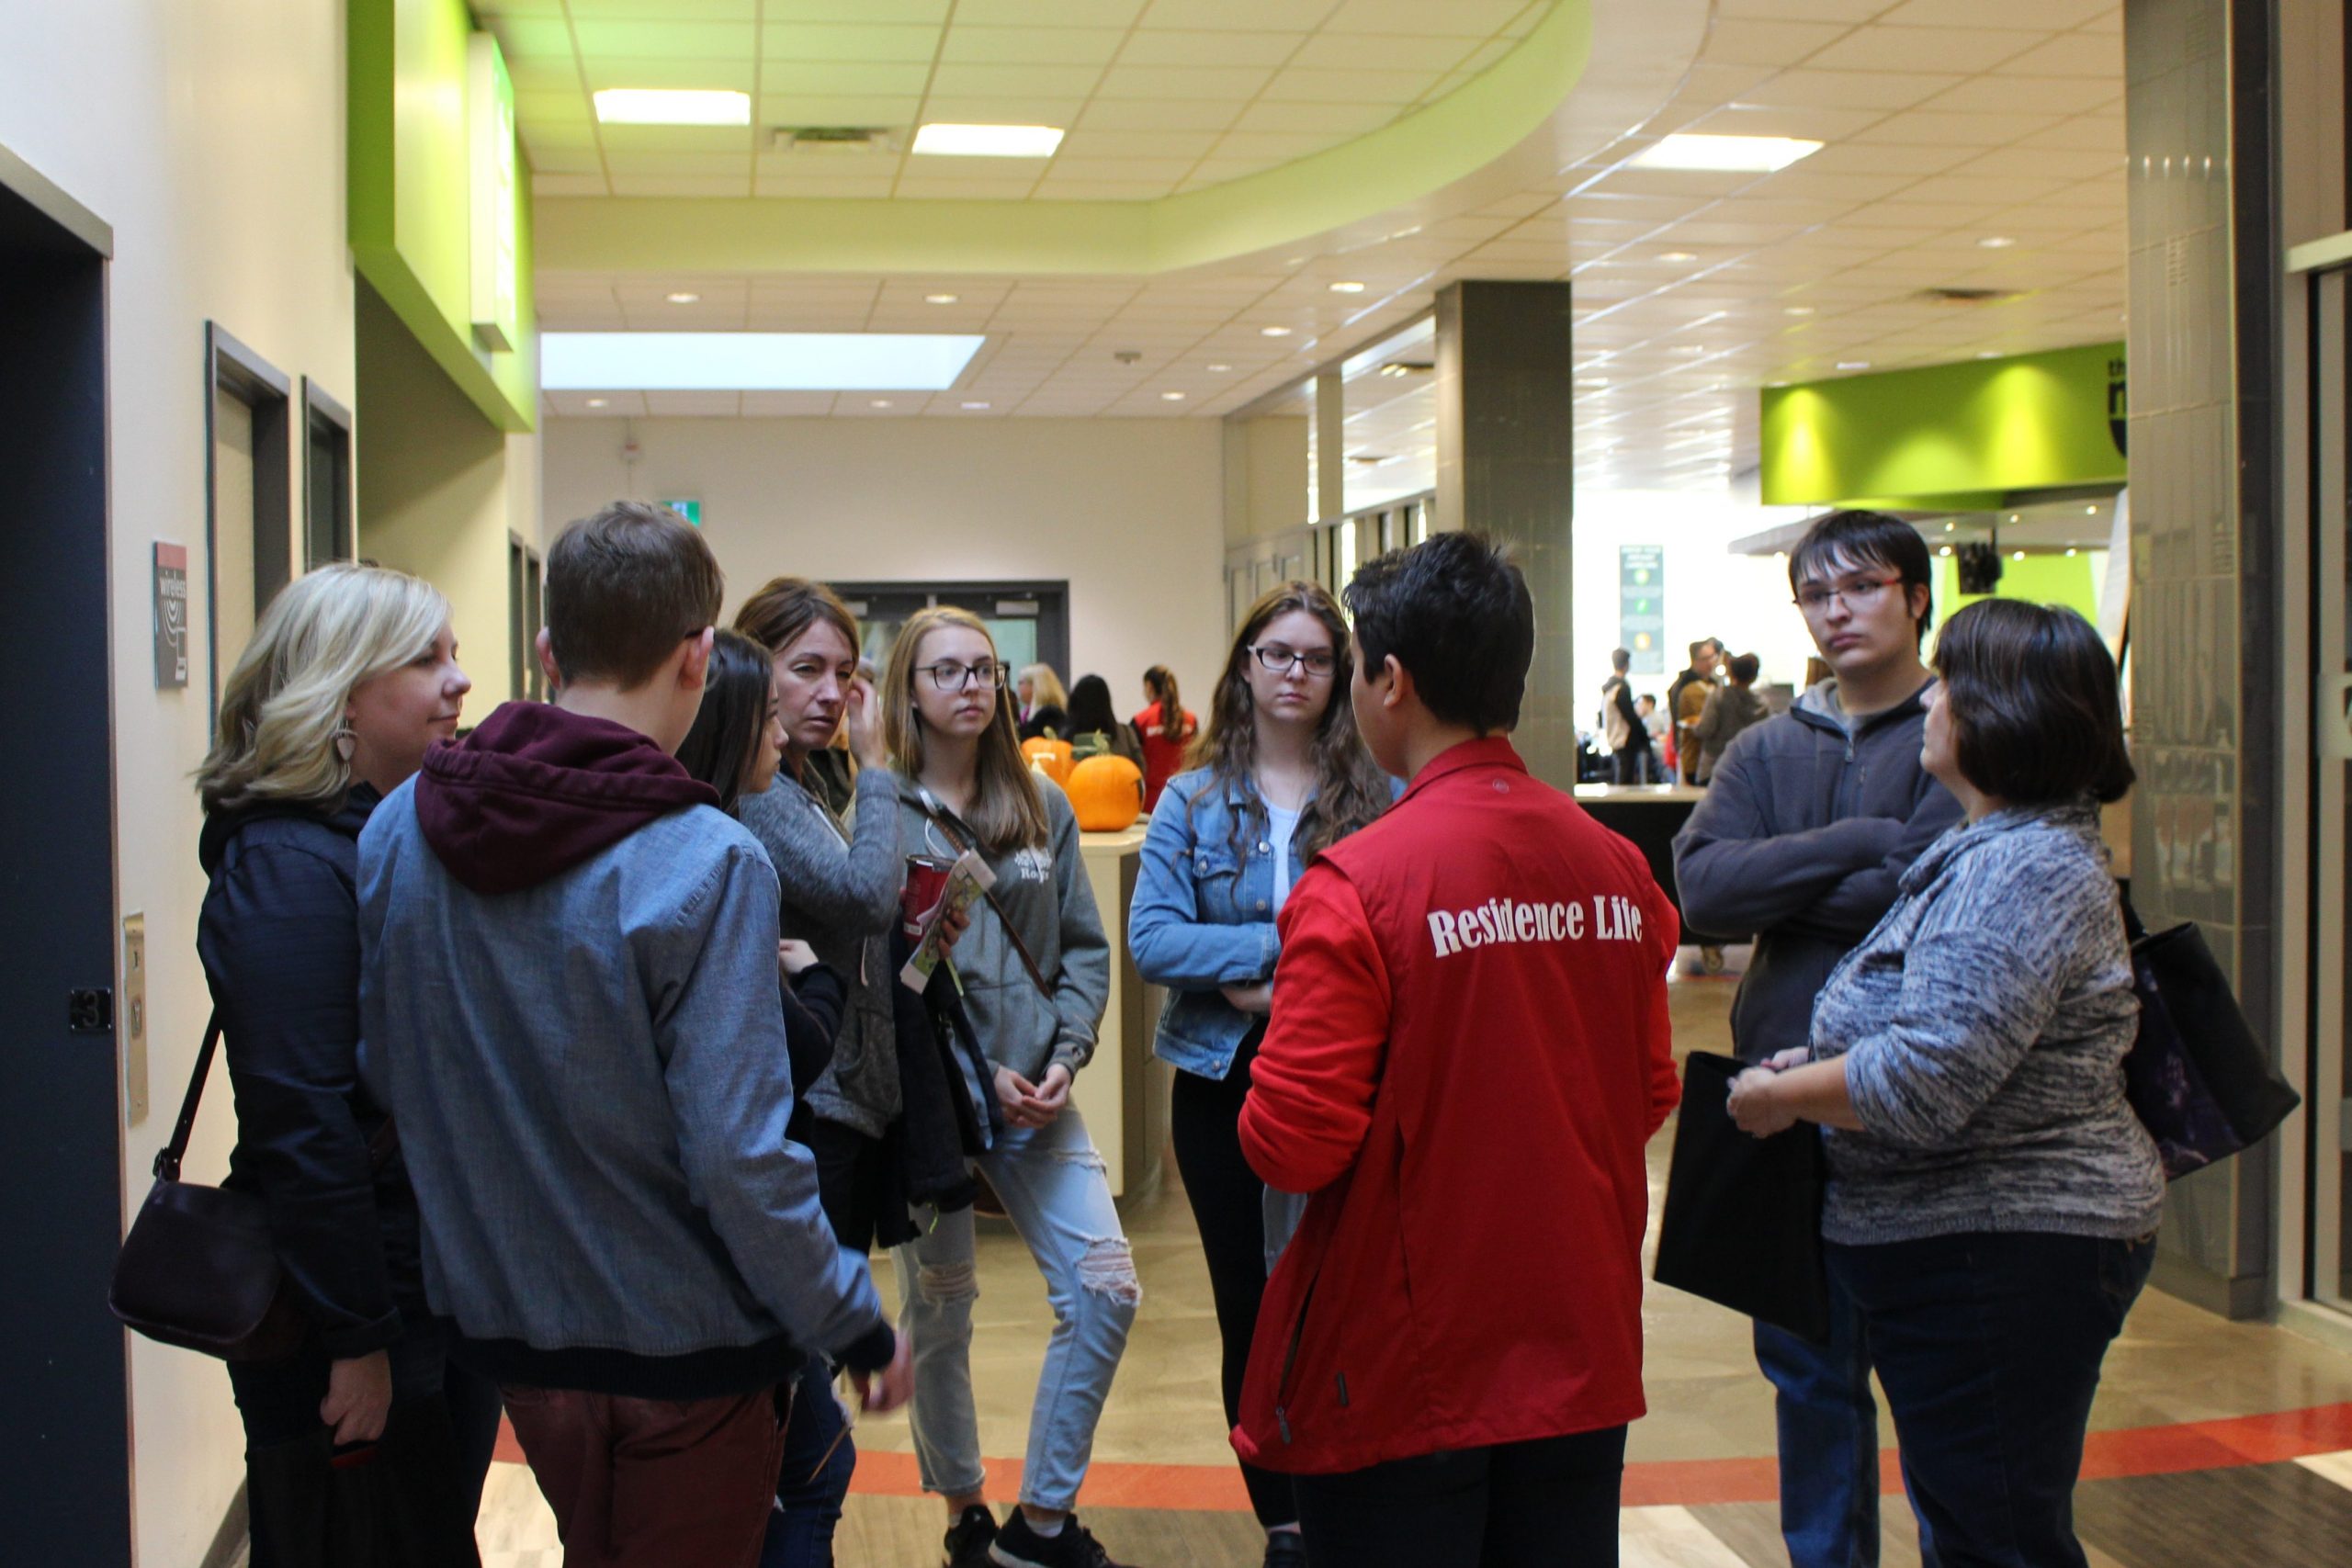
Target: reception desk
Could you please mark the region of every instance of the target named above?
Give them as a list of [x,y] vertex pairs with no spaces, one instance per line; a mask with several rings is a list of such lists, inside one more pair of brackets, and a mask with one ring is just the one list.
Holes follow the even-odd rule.
[[1082,854],[1091,891],[1112,948],[1110,995],[1093,1061],[1076,1078],[1071,1094],[1105,1163],[1114,1197],[1147,1197],[1157,1189],[1167,1143],[1172,1069],[1149,1055],[1164,991],[1141,981],[1127,950],[1126,916],[1134,893],[1146,825],[1140,820],[1127,830],[1081,834]]
[[1681,938],[1686,944],[1721,946],[1746,940],[1745,933],[1701,933],[1690,930],[1681,908],[1672,861],[1672,841],[1706,793],[1705,788],[1679,784],[1624,785],[1590,784],[1575,786],[1575,799],[1601,825],[1627,839],[1643,852],[1657,883],[1674,903],[1686,926]]

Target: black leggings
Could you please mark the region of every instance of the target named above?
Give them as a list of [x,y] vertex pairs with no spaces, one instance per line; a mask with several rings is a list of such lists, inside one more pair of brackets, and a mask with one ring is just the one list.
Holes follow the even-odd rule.
[[1619,1507],[1626,1427],[1397,1461],[1347,1473],[1298,1477],[1296,1486],[1306,1549],[1316,1562],[1362,1568],[1420,1568],[1440,1563],[1472,1568],[1613,1568],[1618,1562]]
[[[1263,1184],[1248,1165],[1239,1144],[1237,1121],[1248,1091],[1260,1029],[1246,1037],[1226,1077],[1215,1079],[1179,1070],[1171,1096],[1171,1142],[1204,1250],[1222,1344],[1222,1394],[1228,1428],[1238,1418],[1239,1399],[1266,1280]],[[1258,1521],[1267,1527],[1294,1524],[1299,1517],[1289,1477],[1242,1462],[1240,1467]]]

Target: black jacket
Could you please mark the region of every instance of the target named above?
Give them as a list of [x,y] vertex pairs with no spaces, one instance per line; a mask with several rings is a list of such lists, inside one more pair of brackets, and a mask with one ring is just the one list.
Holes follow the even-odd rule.
[[198,952],[220,1019],[239,1128],[226,1186],[259,1193],[267,1203],[281,1266],[331,1358],[363,1356],[399,1338],[401,1310],[424,1314],[416,1203],[398,1155],[376,1167],[368,1145],[388,1118],[359,1080],[357,1069],[359,964],[356,888],[358,834],[379,796],[361,784],[334,815],[275,804],[216,813],[206,819],[198,856],[210,882],[198,923]]

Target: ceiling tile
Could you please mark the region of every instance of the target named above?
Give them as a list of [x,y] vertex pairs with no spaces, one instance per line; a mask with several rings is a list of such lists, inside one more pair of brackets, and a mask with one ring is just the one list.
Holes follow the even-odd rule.
[[[964,63],[943,62],[936,67],[930,90],[933,98],[1023,96],[1082,99],[1092,92],[1102,73],[1096,66]],[[928,113],[926,118],[940,118]]]
[[717,197],[748,196],[752,183],[748,163],[742,175],[734,177],[660,175],[637,177],[616,176],[611,180],[612,195],[622,197]]
[[1065,161],[1120,158],[1148,158],[1196,160],[1208,154],[1218,139],[1213,131],[1152,131],[1081,129],[1067,134],[1055,159],[1056,169]]
[[549,17],[521,17],[503,15],[490,18],[490,29],[498,39],[503,52],[511,57],[545,56],[569,58],[574,52],[571,27],[560,15]]
[[1102,98],[1153,99],[1247,99],[1256,95],[1272,76],[1272,70],[1262,67],[1147,66],[1114,65],[1103,76],[1096,95]]
[[[1430,37],[1326,32],[1306,39],[1291,62],[1295,66],[1353,71],[1369,70],[1399,71],[1421,73],[1449,72],[1464,62],[1473,51],[1483,47],[1467,38],[1434,39]],[[1495,52],[1507,52],[1509,45],[1502,45]]]
[[1319,25],[1333,10],[1338,0],[1152,0],[1138,24],[1144,31],[1162,28],[1182,28],[1264,30],[1304,32]]
[[763,93],[823,96],[920,96],[927,87],[931,68],[928,64],[910,62],[876,63],[838,62],[815,64],[771,58],[761,66],[760,85]]
[[954,10],[957,25],[973,25],[1126,28],[1134,22],[1143,8],[1144,0],[959,0]]
[[1519,16],[1523,8],[1523,0],[1444,0],[1439,5],[1429,0],[1345,0],[1325,25],[1327,31],[1483,37],[1494,34]]
[[1158,182],[1162,190],[1189,175],[1198,160],[1190,158],[1143,158],[1102,159],[1056,157],[1045,176],[1051,181],[1076,181]]
[[2115,8],[2115,0],[1906,0],[1876,18],[1881,25],[1963,28],[1984,27],[2052,31],[2073,28]]
[[1136,66],[1279,66],[1291,58],[1306,37],[1301,33],[1231,30],[1216,31],[1163,29],[1135,31],[1119,53],[1120,64]]
[[822,24],[796,22],[768,25],[762,30],[761,48],[765,58],[803,62],[929,62],[938,52],[943,30],[937,27],[909,24]]
[[1043,96],[979,96],[934,93],[926,99],[920,118],[925,122],[1001,124],[1038,124],[1067,129],[1077,120],[1086,103],[1082,97]]
[[1910,107],[1960,84],[1958,75],[1874,72],[1838,72],[1801,68],[1782,72],[1736,96],[1742,106],[1891,110]]
[[542,197],[598,197],[609,194],[607,184],[601,175],[535,174],[532,177],[531,186],[534,196]]
[[940,58],[944,62],[977,63],[1021,63],[1048,65],[1104,65],[1112,59],[1127,35],[1123,29],[1100,28],[1006,28],[968,26],[960,22],[947,31]]
[[757,103],[758,124],[763,128],[791,126],[906,128],[915,123],[922,101],[919,96],[844,96],[763,94]]
[[1268,101],[1354,104],[1372,103],[1407,104],[1419,96],[1435,81],[1438,72],[1331,70],[1291,67],[1279,73],[1262,91]]
[[2120,37],[2086,33],[2066,35],[2050,40],[2003,64],[2004,73],[2059,77],[2086,77],[2120,82],[2122,69],[2122,52]]
[[1799,138],[1830,142],[1850,136],[1885,118],[1882,110],[1825,107],[1774,107],[1735,103],[1689,122],[1688,129],[1703,133]]
[[1871,71],[1915,71],[1928,63],[1948,71],[1978,72],[1991,69],[2041,42],[2045,35],[2019,30],[1969,27],[1965,28],[1868,28],[1858,29],[1813,56],[1807,63],[1820,69]]
[[[955,0],[856,0],[856,11],[861,20],[875,23],[891,22],[944,23],[955,7]],[[760,12],[768,22],[796,20],[823,23],[840,21],[843,8],[842,0],[761,0]]]
[[[1720,17],[1709,30],[1701,56],[1702,62],[1728,65],[1745,64],[1776,66],[1793,65],[1807,59],[1851,30],[1841,23],[1742,18]],[[1911,70],[1927,62],[1915,60],[1908,64]]]
[[1239,102],[1232,99],[1155,100],[1107,100],[1096,98],[1087,105],[1078,123],[1085,128],[1116,130],[1221,130],[1233,126],[1242,107]]
[[582,57],[603,56],[639,60],[749,59],[754,50],[757,29],[747,22],[675,21],[665,20],[623,21],[576,21],[572,28]]
[[1342,104],[1260,101],[1245,109],[1234,125],[1237,130],[1314,133],[1334,137],[1351,137],[1374,130],[1395,118],[1398,110],[1391,104]]
[[586,56],[581,67],[589,91],[615,87],[687,88],[725,89],[750,93],[754,85],[754,63],[748,54],[737,59],[709,60],[691,58],[667,59],[618,55]]
[[1912,110],[1894,115],[1854,134],[1854,141],[1876,143],[1908,144],[1980,151],[2008,143],[2031,131],[2056,122],[2060,116],[1970,115]]
[[1035,179],[989,179],[908,175],[899,181],[895,194],[901,197],[977,200],[1017,200],[1025,198],[1035,187]]

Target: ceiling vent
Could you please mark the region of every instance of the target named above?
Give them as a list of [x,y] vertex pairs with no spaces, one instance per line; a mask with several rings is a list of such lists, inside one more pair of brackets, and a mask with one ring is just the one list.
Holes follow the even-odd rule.
[[894,152],[899,150],[895,135],[887,127],[777,127],[773,133],[773,144],[776,151],[797,154],[833,157]]
[[1983,305],[2015,298],[2015,291],[1992,288],[1939,287],[1924,289],[1916,297],[1920,302],[1939,306],[1967,307]]

